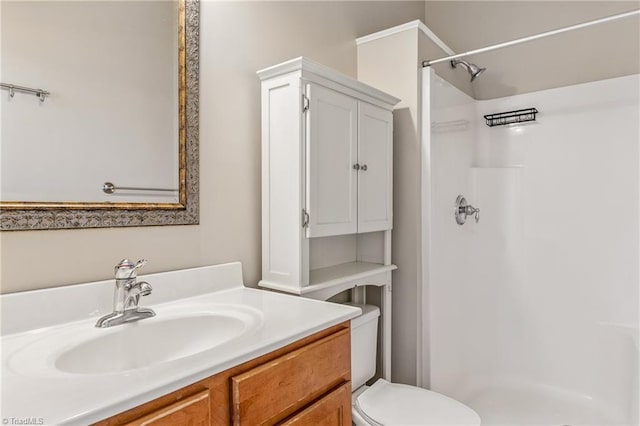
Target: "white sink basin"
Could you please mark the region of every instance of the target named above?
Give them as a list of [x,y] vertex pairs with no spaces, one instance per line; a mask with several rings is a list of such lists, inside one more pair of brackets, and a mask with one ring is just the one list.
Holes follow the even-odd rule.
[[262,322],[262,316],[258,310],[239,305],[210,305],[205,309],[199,310],[197,306],[186,304],[165,309],[159,308],[155,317],[106,328],[97,328],[85,321],[69,325],[59,332],[51,333],[16,352],[8,362],[14,371],[25,374],[43,374],[47,375],[66,374],[92,375],[115,374],[154,366],[158,364],[177,360],[223,346],[258,328]]
[[114,327],[111,332],[79,344],[61,353],[55,362],[55,367],[62,371],[78,374],[98,374],[118,372],[146,367],[162,362],[170,361],[192,355],[218,346],[242,335],[247,328],[244,320],[238,317],[218,314],[199,314],[201,315],[177,317],[152,321],[145,320]]
[[132,323],[105,328],[95,328],[96,320],[112,310],[114,280],[78,284],[35,291],[0,295],[2,314],[0,322],[0,357],[2,361],[0,403],[4,418],[41,418],[46,424],[71,426],[92,424],[271,352],[319,331],[351,319],[361,312],[356,308],[243,287],[241,263],[232,263],[148,275],[141,278],[153,285],[153,293],[141,299],[140,305],[154,310],[157,316]]

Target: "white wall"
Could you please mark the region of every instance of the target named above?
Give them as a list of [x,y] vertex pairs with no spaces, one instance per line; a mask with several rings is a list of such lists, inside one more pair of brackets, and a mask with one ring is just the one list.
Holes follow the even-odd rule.
[[242,260],[245,283],[255,285],[260,278],[261,262],[260,243],[260,85],[255,71],[298,56],[304,55],[351,76],[356,76],[356,38],[395,25],[417,19],[424,15],[424,2],[373,1],[369,2],[243,2],[205,1],[201,3],[200,90],[200,226],[182,226],[72,230],[0,232],[2,254],[1,289],[4,293],[112,278],[114,264],[124,257],[149,259],[144,273],[148,273]]
[[178,192],[140,194],[136,192],[104,194],[102,184],[108,181],[120,186],[167,188],[178,188],[178,150],[177,1],[125,2],[3,1],[0,5],[2,9],[2,82],[47,90],[52,94],[42,104],[34,95],[17,92],[12,99],[4,89],[1,96],[1,162],[2,184],[0,194],[2,201],[159,202],[178,202]]
[[[422,130],[420,97],[421,89],[420,69],[417,65],[425,57],[443,55],[442,49],[426,36],[416,24],[399,32],[362,43],[358,45],[358,78],[401,99],[394,112],[394,223],[392,243],[392,262],[399,267],[393,272],[392,365],[392,379],[396,382],[412,384],[429,385],[421,380],[429,374],[421,371],[428,358],[428,336],[422,336],[419,327],[420,317],[429,313],[420,311],[422,265],[420,261],[421,243],[420,223],[421,195],[421,150],[420,135]],[[469,79],[444,64],[437,68],[459,87],[470,91]]]
[[[432,388],[465,400],[472,389],[507,383],[524,386],[542,385],[592,399],[608,409],[612,422],[638,418],[633,401],[637,397],[639,262],[640,253],[638,235],[640,76],[634,75],[476,103],[474,116],[535,106],[540,112],[536,123],[490,128],[479,121],[476,133],[461,134],[466,142],[448,140],[442,135],[432,134],[433,158],[435,193],[450,189],[448,196],[433,199],[433,228],[437,231],[432,242],[435,261],[432,284]],[[481,209],[480,224],[454,225],[451,203],[464,183],[455,184],[467,167],[469,201]],[[433,92],[434,114],[444,114],[446,99],[466,96],[450,87],[446,94]],[[462,116],[469,110],[466,102],[457,113]],[[455,154],[465,142],[464,155]]]
[[394,220],[392,236],[392,263],[399,267],[392,275],[393,284],[392,303],[392,381],[402,383],[415,384],[417,357],[416,345],[417,327],[417,295],[418,267],[415,255],[418,249],[419,235],[416,231],[419,202],[417,195],[419,186],[419,156],[418,121],[419,113],[417,85],[418,75],[415,65],[418,52],[418,29],[412,29],[370,43],[360,44],[358,48],[358,75],[359,79],[401,99],[394,111],[394,136],[393,153],[394,169],[393,184]]

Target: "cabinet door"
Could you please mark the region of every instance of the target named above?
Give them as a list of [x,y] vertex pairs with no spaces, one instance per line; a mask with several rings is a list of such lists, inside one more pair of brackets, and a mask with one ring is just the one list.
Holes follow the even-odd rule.
[[309,99],[309,107],[306,124],[307,158],[307,212],[310,216],[306,236],[315,237],[353,233],[357,233],[357,171],[353,168],[357,161],[357,127],[358,103],[355,99],[315,84],[307,84],[305,93]]
[[125,424],[127,426],[169,426],[178,425],[201,426],[208,426],[211,424],[209,390],[207,389],[197,394],[174,403],[170,405],[157,410],[143,417],[131,422]]
[[361,166],[358,181],[358,232],[361,233],[392,229],[392,151],[393,125],[391,112],[367,103],[359,102],[359,126],[358,159]]
[[350,382],[347,382],[309,407],[296,414],[282,423],[281,426],[301,426],[305,425],[324,426],[349,426],[352,424],[351,419],[351,389]]

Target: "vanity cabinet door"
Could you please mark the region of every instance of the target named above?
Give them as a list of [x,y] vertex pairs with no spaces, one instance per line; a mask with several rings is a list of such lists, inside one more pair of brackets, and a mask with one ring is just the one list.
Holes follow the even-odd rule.
[[357,171],[354,167],[357,163],[358,100],[321,86],[314,84],[306,84],[306,95],[309,100],[309,108],[306,113],[307,167],[307,212],[309,216],[307,231],[307,237],[317,237],[353,233],[357,233]]
[[189,397],[159,409],[149,414],[126,424],[126,426],[173,426],[178,425],[201,426],[207,426],[211,425],[210,404],[209,390],[208,389]]
[[392,138],[393,120],[391,111],[360,101],[359,106],[358,159],[360,168],[358,180],[358,232],[362,233],[392,229]]
[[283,422],[280,426],[303,426],[307,425],[324,426],[351,426],[351,387],[350,382],[341,386],[329,394],[305,409]]

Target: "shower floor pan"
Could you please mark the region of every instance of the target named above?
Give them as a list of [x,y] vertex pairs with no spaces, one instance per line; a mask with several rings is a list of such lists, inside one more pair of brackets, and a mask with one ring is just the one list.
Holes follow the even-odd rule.
[[590,397],[573,394],[552,388],[539,386],[529,387],[500,387],[480,389],[475,392],[468,398],[464,398],[464,402],[475,410],[481,418],[483,426],[502,425],[517,426],[521,425],[552,426],[582,426],[586,425],[599,426],[627,425],[631,423],[621,413],[617,413],[605,406],[599,404]]

